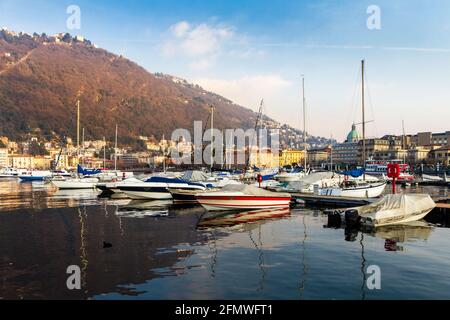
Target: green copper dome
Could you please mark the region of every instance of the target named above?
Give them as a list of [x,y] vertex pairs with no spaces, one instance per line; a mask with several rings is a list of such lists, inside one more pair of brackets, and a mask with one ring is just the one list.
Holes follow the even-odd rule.
[[356,125],[354,123],[352,126],[352,129],[347,136],[346,142],[356,142],[360,140],[360,136],[357,131],[356,129]]

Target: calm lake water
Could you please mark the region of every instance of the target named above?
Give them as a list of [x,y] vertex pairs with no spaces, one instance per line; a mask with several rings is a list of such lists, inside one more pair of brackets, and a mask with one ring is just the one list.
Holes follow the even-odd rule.
[[[0,181],[0,299],[282,299],[450,299],[450,230],[437,221],[434,225],[423,221],[401,226],[381,227],[369,233],[327,228],[327,217],[319,210],[299,209],[256,212],[246,215],[234,213],[224,216],[206,216],[202,207],[177,207],[165,202],[140,202],[125,200],[98,199],[96,191],[56,191],[50,185],[20,183],[13,181]],[[66,269],[70,264],[81,267],[81,290],[68,291]],[[377,265],[381,271],[381,290],[371,290],[365,285],[368,277],[367,267]],[[449,190],[431,188],[424,191],[445,195]],[[402,189],[403,192],[420,192],[422,189]],[[113,244],[111,248],[103,249],[103,241]]]

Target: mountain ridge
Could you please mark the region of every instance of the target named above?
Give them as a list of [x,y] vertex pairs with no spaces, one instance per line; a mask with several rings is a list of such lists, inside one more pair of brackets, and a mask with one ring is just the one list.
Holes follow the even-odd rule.
[[[113,137],[115,124],[119,125],[119,135],[121,142],[140,136],[168,137],[174,129],[183,128],[192,131],[193,122],[200,120],[207,121],[211,104],[215,107],[215,127],[220,129],[231,128],[253,128],[256,120],[256,112],[236,104],[224,97],[206,90],[183,79],[161,73],[150,73],[142,67],[120,55],[116,55],[98,47],[90,41],[80,36],[73,37],[67,33],[60,33],[55,35],[16,33],[3,29],[0,33],[0,118],[2,122],[0,134],[13,138],[18,138],[37,129],[45,136],[75,136],[76,100],[80,98],[81,126],[86,128],[86,139],[106,136],[109,140]],[[265,118],[275,123],[272,119]]]

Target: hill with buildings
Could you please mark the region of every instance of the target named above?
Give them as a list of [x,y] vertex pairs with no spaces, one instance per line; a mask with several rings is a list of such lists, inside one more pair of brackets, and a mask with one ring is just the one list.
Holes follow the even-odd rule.
[[[192,129],[194,120],[207,121],[211,104],[216,108],[215,119],[215,128],[252,128],[256,120],[256,113],[216,94],[207,91],[182,79],[159,73],[152,74],[128,59],[99,48],[88,40],[80,36],[74,37],[67,33],[54,35],[16,33],[3,29],[0,33],[0,134],[16,140],[24,139],[26,135],[38,134],[42,137],[63,136],[75,138],[76,126],[76,100],[80,99],[81,119],[81,127],[85,128],[86,139],[100,139],[105,135],[110,141],[113,137],[115,125],[119,124],[119,138],[122,143],[130,143],[139,136],[169,137],[173,130],[180,128]],[[282,141],[299,141],[293,134],[296,130],[286,127],[291,137]],[[311,144],[326,143],[326,139],[310,137]]]

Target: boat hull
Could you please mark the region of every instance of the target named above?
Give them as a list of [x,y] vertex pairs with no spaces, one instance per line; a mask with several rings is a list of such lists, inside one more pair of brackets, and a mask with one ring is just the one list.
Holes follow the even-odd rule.
[[272,208],[289,208],[291,199],[290,197],[267,197],[245,196],[236,196],[232,195],[216,196],[199,195],[195,197],[199,203],[208,211],[237,210],[257,209]]
[[372,227],[377,227],[390,225],[407,223],[420,220],[426,217],[433,209],[428,210],[404,217],[396,219],[395,218],[385,219],[374,220],[370,221],[362,219],[361,223],[362,225]]
[[386,187],[386,183],[366,188],[356,189],[358,188],[352,189],[346,189],[342,190],[341,195],[341,196],[345,197],[366,198],[374,198],[378,197],[382,195]]
[[52,182],[58,189],[65,190],[85,189],[95,189],[96,187],[96,183],[94,182],[89,182],[71,181],[52,181]]
[[130,190],[124,189],[120,189],[123,193],[131,199],[138,200],[150,199],[153,200],[168,200],[172,199],[172,195],[167,191],[166,192],[148,191]]
[[174,190],[170,190],[171,195],[175,203],[179,203],[179,204],[183,203],[188,204],[198,204],[198,202],[196,198],[196,195],[200,192],[198,191],[194,191]]
[[19,177],[21,181],[26,182],[40,181],[44,181],[46,177],[47,176],[21,176]]

